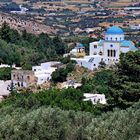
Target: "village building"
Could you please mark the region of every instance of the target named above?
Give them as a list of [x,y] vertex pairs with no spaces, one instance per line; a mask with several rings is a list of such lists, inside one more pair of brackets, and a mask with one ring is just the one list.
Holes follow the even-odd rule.
[[50,81],[52,73],[55,71],[60,64],[60,62],[56,62],[52,61],[52,62],[41,63],[41,65],[39,66],[34,66],[32,67],[32,71],[33,71],[35,76],[37,79],[37,85],[40,85],[46,82],[46,81]]
[[34,66],[33,65],[32,70],[12,70],[11,77],[12,86],[14,87],[18,87],[25,88],[35,85],[41,85],[49,81],[50,81],[52,73],[57,69],[57,66],[61,63],[59,62],[48,62],[44,63],[40,63],[42,64],[39,66]]
[[36,84],[37,79],[36,78],[33,71],[27,70],[12,70],[11,77],[12,86],[15,87],[27,88],[28,87],[34,84]]
[[101,61],[108,65],[114,65],[114,64],[119,62],[119,58],[121,53],[126,53],[130,51],[136,51],[137,49],[134,44],[131,40],[125,40],[125,37],[124,32],[121,28],[116,26],[111,26],[113,27],[108,28],[106,32],[105,31],[105,36],[103,40],[102,39],[98,41],[95,42],[91,42],[89,45],[89,54],[88,56],[84,56],[84,58],[72,58],[72,60],[75,60],[78,64],[78,65],[82,66],[91,70],[93,70],[99,67]]
[[76,89],[77,88],[82,86],[82,84],[77,82],[73,80],[68,80],[67,82],[63,82],[61,85],[61,89],[69,89],[67,88],[72,87]]
[[98,103],[102,104],[106,104],[106,99],[104,94],[97,94],[85,93],[84,96],[85,97],[84,101],[91,101],[93,105],[94,104],[98,104]]
[[21,67],[16,67],[16,65],[15,64],[11,65],[5,64],[0,64],[0,68],[10,68],[17,69],[21,69]]
[[0,91],[1,89],[0,94],[0,101],[7,97],[8,95],[9,97],[10,92],[8,88],[8,87],[11,83],[11,80],[3,81],[5,80],[0,80]]
[[18,14],[27,14],[25,13],[29,10],[27,8],[23,7],[21,6],[23,5],[19,5],[19,9],[21,9],[16,11],[11,11],[11,13]]
[[130,25],[130,29],[135,30],[140,30],[140,24],[136,25]]
[[84,57],[85,55],[85,48],[83,44],[81,43],[77,43],[75,48],[70,51],[70,55],[72,55],[76,57]]

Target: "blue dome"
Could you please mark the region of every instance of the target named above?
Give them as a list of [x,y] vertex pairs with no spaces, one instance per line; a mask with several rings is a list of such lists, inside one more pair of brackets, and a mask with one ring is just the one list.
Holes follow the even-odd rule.
[[123,30],[119,27],[117,26],[113,26],[109,28],[108,28],[106,32],[106,34],[124,34]]

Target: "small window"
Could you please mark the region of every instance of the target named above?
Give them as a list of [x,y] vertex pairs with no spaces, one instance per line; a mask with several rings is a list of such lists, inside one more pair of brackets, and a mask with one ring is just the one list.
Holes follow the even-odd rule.
[[36,71],[36,69],[33,70]]
[[15,73],[13,76],[14,80],[15,78]]
[[96,64],[93,65],[96,66]]
[[112,36],[110,39],[112,40]]
[[94,45],[94,48],[97,48],[97,45]]
[[18,87],[20,87],[20,83],[19,82],[17,83]]
[[100,55],[104,54],[100,51],[99,54]]
[[111,47],[113,47],[112,43],[110,46]]
[[21,87],[23,87],[23,82],[21,82]]
[[30,80],[30,76],[27,76],[27,79]]
[[93,55],[97,55],[97,52],[94,52]]
[[116,40],[117,42],[117,37]]

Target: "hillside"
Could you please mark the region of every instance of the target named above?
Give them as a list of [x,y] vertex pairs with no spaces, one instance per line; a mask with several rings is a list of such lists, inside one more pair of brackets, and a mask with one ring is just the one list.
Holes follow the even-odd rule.
[[126,29],[126,31],[131,32],[130,25],[139,25],[139,15],[140,9],[132,10],[125,10],[125,7],[139,7],[140,2],[137,0],[110,0],[96,0],[92,1],[88,0],[75,0],[51,1],[47,0],[47,1],[34,0],[30,1],[18,0],[10,0],[6,2],[4,0],[0,0],[0,7],[1,17],[4,16],[4,19],[0,20],[0,24],[5,21],[9,23],[11,27],[15,28],[21,31],[25,29],[30,33],[39,34],[42,32],[47,33],[53,36],[55,34],[60,35],[64,37],[78,35],[76,36],[81,36],[88,35],[87,30],[90,29],[95,30],[102,27],[102,29],[107,26],[107,27],[113,24],[120,26]]

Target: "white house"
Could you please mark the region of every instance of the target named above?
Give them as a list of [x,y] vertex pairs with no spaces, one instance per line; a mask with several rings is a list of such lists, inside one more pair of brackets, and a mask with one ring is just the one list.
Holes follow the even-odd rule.
[[0,94],[0,98],[2,98],[4,96],[9,96],[10,92],[8,89],[8,87],[11,83],[11,81],[10,80],[6,81],[0,80],[0,91],[1,89]]
[[49,81],[51,78],[52,73],[57,69],[56,65],[60,64],[60,62],[55,62],[51,61],[53,62],[40,63],[42,64],[39,66],[33,66],[32,68],[32,72],[33,70],[36,78],[37,76],[37,85],[41,85],[42,84],[46,81]]
[[17,69],[21,69],[21,67],[16,67],[16,65],[14,64],[11,66],[7,64],[0,64],[0,68],[11,68],[9,67],[19,70]]
[[[39,66],[34,66],[33,65],[32,70],[12,70],[11,75],[11,86],[12,84],[14,88],[26,88],[30,86],[37,85],[41,85],[45,83],[51,79],[51,76],[53,72],[57,69],[57,65],[61,64],[59,63],[61,62],[47,62],[45,63],[41,63],[41,65]],[[12,87],[8,87],[9,89]]]
[[100,103],[101,104],[106,104],[106,99],[104,94],[95,94],[85,93],[84,96],[85,97],[84,101],[90,101],[94,104]]
[[23,7],[21,6],[23,5],[19,5],[19,9],[21,10],[17,11],[11,11],[11,13],[18,14],[24,14],[29,10],[27,8]]
[[125,36],[123,30],[119,27],[115,26],[111,26],[113,27],[108,28],[106,32],[105,33],[105,38],[95,42],[91,42],[89,45],[89,55],[84,57],[85,58],[72,58],[72,60],[76,60],[79,65],[89,69],[91,70],[95,70],[93,69],[98,68],[100,62],[102,61],[106,63],[107,65],[110,64],[114,64],[119,62],[119,57],[121,53],[127,53],[129,51],[136,51],[137,49],[134,44],[131,40],[125,40]]
[[138,25],[130,25],[130,29],[136,30],[140,30],[140,24]]
[[77,88],[81,86],[83,84],[79,83],[78,83],[73,80],[68,80],[70,81],[64,82],[62,83],[61,87],[62,89],[66,89],[70,87]]

